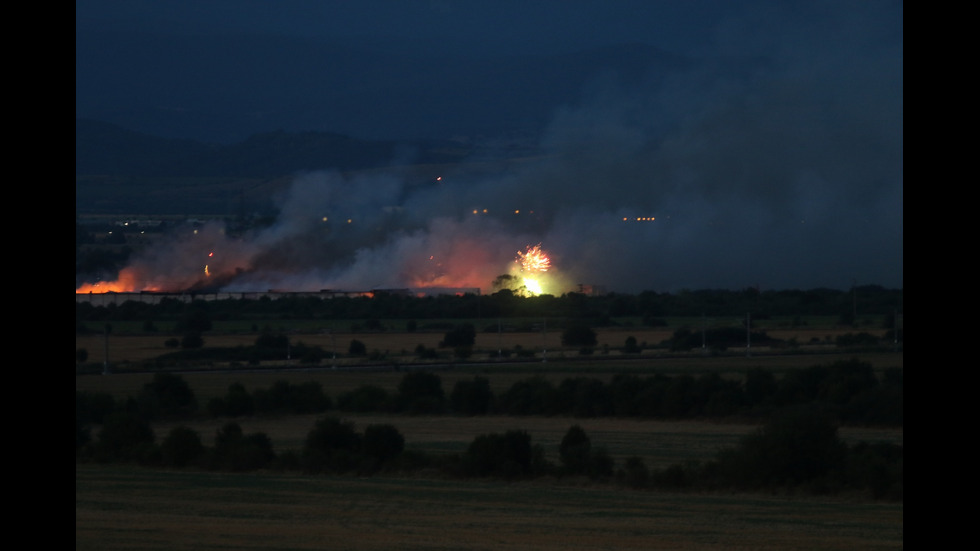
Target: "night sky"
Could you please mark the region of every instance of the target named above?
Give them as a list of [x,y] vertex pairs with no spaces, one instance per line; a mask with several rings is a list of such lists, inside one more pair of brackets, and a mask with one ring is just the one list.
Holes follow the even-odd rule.
[[[369,139],[466,141],[485,160],[500,155],[502,144],[517,144],[534,155],[504,172],[481,175],[447,173],[438,184],[411,187],[393,175],[348,176],[325,166],[297,176],[291,192],[281,198],[277,225],[234,245],[234,268],[246,275],[228,284],[230,289],[404,288],[419,283],[488,287],[488,282],[511,267],[516,251],[540,242],[553,258],[555,285],[592,284],[623,292],[713,288],[847,288],[858,283],[903,287],[903,3],[891,1],[456,1],[91,1],[76,1],[76,116],[106,121],[147,134],[228,143],[273,130],[338,132]],[[314,223],[324,211],[347,213],[374,231],[324,234]],[[379,235],[376,222],[395,206],[402,221]],[[151,270],[180,264],[160,254],[139,260]]]

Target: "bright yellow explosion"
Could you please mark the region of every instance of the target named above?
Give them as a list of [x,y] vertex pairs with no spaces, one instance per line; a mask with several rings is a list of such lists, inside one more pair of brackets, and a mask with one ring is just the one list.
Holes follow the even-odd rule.
[[551,266],[551,261],[539,244],[534,246],[528,246],[526,251],[518,251],[517,255],[516,263],[520,264],[520,270],[523,281],[523,286],[530,295],[538,295],[544,292],[541,280],[541,275],[549,270]]

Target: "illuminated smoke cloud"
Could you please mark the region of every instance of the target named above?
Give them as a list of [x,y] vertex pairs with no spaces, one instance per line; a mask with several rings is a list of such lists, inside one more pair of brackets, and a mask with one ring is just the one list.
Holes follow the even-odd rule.
[[281,201],[279,218],[274,226],[233,240],[211,227],[183,243],[150,252],[131,267],[146,284],[183,288],[198,284],[209,247],[217,251],[212,273],[222,275],[222,287],[230,290],[411,288],[420,286],[477,287],[488,293],[495,278],[511,269],[516,252],[539,242],[549,252],[565,291],[582,282],[624,292],[694,288],[781,288],[848,287],[854,282],[903,287],[903,78],[901,25],[893,26],[876,9],[890,4],[869,3],[817,4],[805,12],[768,13],[779,22],[766,37],[751,31],[758,22],[729,21],[698,67],[651,81],[627,84],[612,74],[596,79],[575,105],[559,106],[540,144],[541,155],[493,175],[446,174],[441,182],[411,188],[397,175],[346,176],[328,171],[299,175]]

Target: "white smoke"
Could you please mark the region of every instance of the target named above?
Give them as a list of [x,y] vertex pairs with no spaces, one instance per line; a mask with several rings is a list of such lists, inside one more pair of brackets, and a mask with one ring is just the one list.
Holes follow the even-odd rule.
[[567,283],[593,284],[621,292],[694,288],[779,288],[848,287],[854,282],[903,286],[903,53],[901,4],[883,2],[795,4],[784,6],[778,2],[723,25],[698,62],[685,71],[626,85],[614,75],[599,76],[575,105],[556,106],[553,121],[541,139],[539,156],[478,177],[449,171],[441,182],[410,186],[399,174],[344,175],[328,171],[300,175],[281,201],[278,222],[268,229],[212,247],[231,249],[238,260],[228,290],[406,288],[424,284],[489,289],[494,277],[508,272],[517,251],[540,242]]

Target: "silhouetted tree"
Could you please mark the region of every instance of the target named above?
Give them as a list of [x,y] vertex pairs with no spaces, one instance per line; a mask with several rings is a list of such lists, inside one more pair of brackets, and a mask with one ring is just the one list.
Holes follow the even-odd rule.
[[565,328],[562,333],[561,340],[563,346],[582,347],[594,347],[597,343],[597,336],[595,331],[589,326],[582,324],[574,324]]
[[592,450],[591,441],[582,428],[578,425],[573,425],[566,433],[562,439],[559,449],[559,456],[564,470],[569,474],[584,474],[587,470]]
[[197,432],[185,426],[177,426],[170,431],[161,443],[161,456],[163,465],[180,468],[190,465],[198,461],[204,453],[205,449]]
[[363,356],[367,354],[366,345],[361,341],[356,339],[352,339],[349,346],[348,351],[349,354],[355,356]]
[[424,371],[411,371],[403,376],[398,388],[400,401],[404,410],[412,414],[439,413],[444,409],[445,397],[440,378],[437,374]]
[[471,381],[457,381],[450,396],[450,407],[453,413],[463,415],[482,415],[488,413],[492,404],[493,396],[488,379],[481,377],[476,377]]

